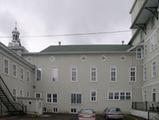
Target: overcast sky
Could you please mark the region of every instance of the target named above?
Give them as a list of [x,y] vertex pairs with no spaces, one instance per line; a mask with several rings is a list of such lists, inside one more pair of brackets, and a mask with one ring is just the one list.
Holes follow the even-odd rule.
[[[0,0],[0,36],[11,36],[11,33],[15,25],[15,21],[17,21],[18,30],[20,31],[20,35],[23,36],[55,35],[81,33],[88,33],[105,32],[118,31],[129,30],[131,22],[131,18],[129,12],[134,0]],[[21,39],[22,45],[26,47],[29,51],[33,52],[37,52],[42,50],[50,45],[57,45],[60,40],[62,45],[69,44],[121,44],[121,41],[125,41],[127,44],[131,37],[131,32],[124,32],[122,33],[106,34],[102,34],[75,36],[49,37],[38,37],[26,38],[22,37]],[[8,42],[11,41],[11,38],[0,38],[0,42],[5,43],[3,44],[8,45]]]

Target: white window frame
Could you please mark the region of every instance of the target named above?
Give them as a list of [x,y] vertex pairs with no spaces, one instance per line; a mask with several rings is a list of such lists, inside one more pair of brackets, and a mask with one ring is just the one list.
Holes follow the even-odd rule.
[[[54,104],[58,104],[58,97],[58,93],[52,93],[52,103]],[[55,103],[54,100],[53,95],[55,94],[57,96],[56,99],[57,101]]]
[[[131,100],[132,98],[132,92],[128,91],[126,91],[125,94],[125,100]],[[131,98],[129,99],[127,99],[128,96],[127,93],[130,93],[129,97]]]
[[[42,68],[37,68],[36,74],[36,81],[41,81],[42,79]],[[40,71],[40,74],[41,76],[39,80],[37,76],[39,74],[37,72]]]
[[143,59],[143,51],[142,47],[138,47],[136,50],[136,59],[141,60]]
[[[46,103],[52,103],[52,99],[52,93],[46,93]],[[48,94],[50,94],[51,96],[50,98],[48,98]],[[48,100],[49,100],[49,101],[48,102]]]
[[30,97],[30,92],[28,90],[26,93],[26,97]]
[[[120,92],[115,91],[114,93],[113,91],[113,100],[120,100]],[[116,93],[118,93],[118,99],[116,99]]]
[[[97,82],[98,80],[98,72],[97,67],[93,66],[91,66],[90,69],[90,81],[93,82]],[[95,77],[93,76],[92,75],[93,72],[95,72]],[[95,71],[93,70],[91,69],[95,69]],[[95,80],[92,79],[95,78]]]
[[[129,82],[136,82],[137,76],[136,78],[137,74],[137,70],[136,66],[131,66],[129,69]],[[130,73],[135,72],[135,76],[133,76],[130,75],[132,74]],[[136,79],[134,80],[132,80],[133,77]],[[133,71],[132,70],[132,69],[136,69]]]
[[[13,77],[17,77],[17,66],[14,62],[12,66],[12,75]],[[15,72],[14,69],[14,65],[15,67]]]
[[[19,91],[19,95],[20,97],[24,97],[24,89],[20,89]],[[22,91],[22,95],[21,93]]]
[[26,81],[29,82],[30,80],[30,71],[28,69],[26,72]]
[[[10,69],[9,68],[10,64],[9,59],[5,58],[4,57],[3,64],[4,68],[3,69],[4,74],[5,74],[9,75]],[[8,62],[7,67],[5,65],[5,61],[7,61]],[[6,67],[7,69],[8,72],[6,74]]]
[[[110,68],[110,82],[115,82],[117,82],[117,66],[113,65],[111,65]],[[112,69],[115,69],[115,71],[114,70],[113,72],[115,72],[115,75],[113,78],[115,78],[115,80],[113,81],[112,78],[112,73]]]
[[42,93],[40,92],[36,92],[35,94],[35,98],[37,98],[36,95],[39,94],[41,99],[42,97]]
[[[53,113],[58,113],[58,107],[53,107],[52,110]],[[57,111],[54,110],[57,109]]]
[[[59,69],[57,67],[53,67],[51,70],[51,82],[55,82],[59,81]],[[56,68],[57,72],[56,70],[57,74],[57,77],[56,77],[52,74],[55,74],[53,72]]]
[[[114,100],[114,92],[113,91],[109,91],[108,94],[108,100],[113,100]],[[112,97],[111,99],[110,98],[110,94],[112,94],[111,98]]]
[[[78,92],[72,92],[70,95],[70,101],[71,99],[70,103],[74,105],[81,105],[83,100],[82,99],[82,93]],[[72,102],[72,94],[75,94],[76,96],[76,100],[75,101],[77,102],[73,103]],[[77,100],[77,95],[81,94],[79,95],[81,95],[81,103],[77,103],[78,99]]]
[[157,76],[157,65],[155,60],[153,63],[152,61],[152,78],[156,78]]
[[[70,108],[70,112],[70,113],[74,114],[78,113],[77,108],[73,107]],[[71,111],[72,109],[75,110],[76,110],[76,112],[72,111],[74,112]]]
[[[15,97],[17,97],[17,90],[18,89],[14,88],[12,90],[12,95]],[[15,91],[15,96],[14,93],[14,89]]]
[[[90,102],[97,102],[97,90],[92,90],[90,91]],[[92,96],[92,92],[95,92],[95,96]],[[92,98],[94,98],[92,99]],[[94,100],[93,100],[94,99]]]
[[24,80],[25,76],[24,78],[25,75],[24,74],[24,68],[20,67],[20,79],[23,80]]
[[[70,76],[71,82],[78,82],[78,71],[76,66],[72,66],[70,70]],[[74,78],[73,73],[74,71],[76,75],[75,78],[75,80],[73,80],[73,76]],[[72,70],[75,69],[75,71]]]

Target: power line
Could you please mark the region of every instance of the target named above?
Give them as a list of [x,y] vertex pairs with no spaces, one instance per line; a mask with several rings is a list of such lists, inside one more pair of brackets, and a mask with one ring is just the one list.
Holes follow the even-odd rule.
[[[124,30],[120,31],[115,31],[101,32],[97,32],[83,33],[78,33],[64,34],[55,34],[41,35],[37,35],[25,36],[21,36],[21,38],[38,38],[42,37],[40,38],[45,37],[55,37],[70,36],[82,36],[93,35],[108,34],[125,33],[123,32],[131,32],[131,30]],[[11,36],[0,36],[0,38],[11,38]]]

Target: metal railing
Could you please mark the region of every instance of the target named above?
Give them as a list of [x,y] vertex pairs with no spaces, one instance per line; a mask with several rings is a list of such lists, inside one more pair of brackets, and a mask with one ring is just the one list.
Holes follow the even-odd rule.
[[144,101],[146,102],[132,102],[132,109],[144,111],[157,112],[159,112],[159,102],[150,102]]
[[[24,112],[24,105],[17,103],[15,97],[14,97],[5,83],[2,77],[1,76],[0,74],[0,83],[1,95],[2,93],[4,97],[3,96],[3,100],[2,98],[1,101],[2,103],[4,98],[5,100],[6,102],[7,100],[8,104],[5,104],[7,108],[14,112],[22,112],[20,113]],[[9,105],[10,103],[11,107],[10,109]]]

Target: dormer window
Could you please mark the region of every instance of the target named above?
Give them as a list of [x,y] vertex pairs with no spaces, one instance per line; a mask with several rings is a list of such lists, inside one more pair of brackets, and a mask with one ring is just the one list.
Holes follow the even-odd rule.
[[140,47],[139,46],[136,50],[136,58],[140,60],[143,59],[143,49]]

